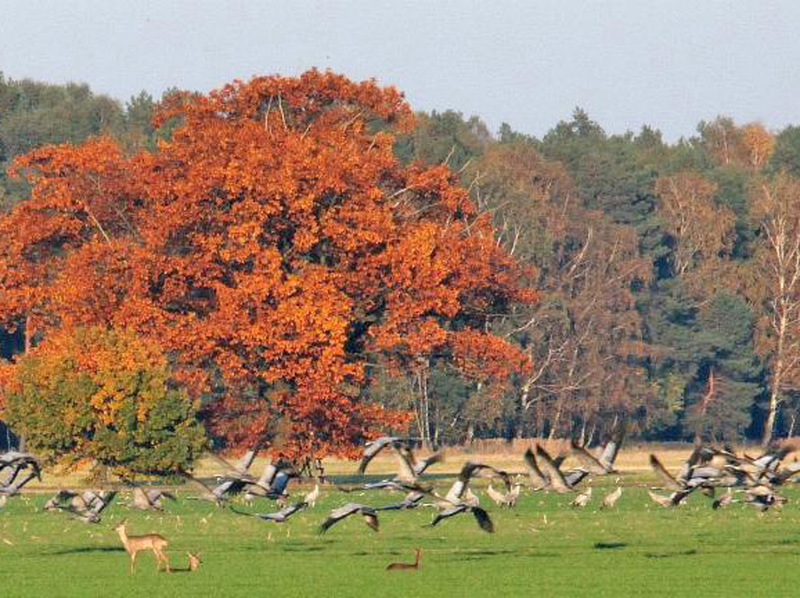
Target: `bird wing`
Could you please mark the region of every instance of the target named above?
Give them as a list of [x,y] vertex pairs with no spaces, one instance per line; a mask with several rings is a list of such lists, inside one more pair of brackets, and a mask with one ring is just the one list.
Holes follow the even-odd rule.
[[255,458],[257,453],[257,449],[252,449],[245,453],[236,466],[237,470],[243,473],[247,472],[252,464]]
[[379,530],[379,522],[377,512],[373,509],[366,510],[362,509],[361,512],[365,522],[373,531],[378,532]]
[[571,448],[572,452],[582,463],[591,474],[602,475],[608,473],[608,469],[603,464],[584,448],[580,446],[573,440],[571,442]]
[[449,518],[466,511],[469,507],[463,504],[461,504],[451,508],[443,510],[437,514],[435,518],[431,522],[430,526],[435,526],[439,523],[445,519]]
[[409,447],[400,445],[402,446],[394,446],[394,451],[399,464],[399,469],[397,477],[400,481],[412,483],[416,481],[417,475],[415,472],[416,462],[412,451]]
[[425,472],[429,467],[435,464],[442,462],[444,459],[444,453],[442,450],[438,450],[424,459],[418,462],[414,469],[414,473],[418,476]]
[[712,509],[716,510],[729,504],[733,501],[733,494],[725,494],[718,499],[716,499],[712,504]]
[[479,507],[472,507],[471,510],[480,528],[485,531],[489,533],[494,533],[494,526],[492,521],[488,513],[483,509]]
[[484,463],[471,463],[472,468],[469,474],[471,478],[477,476],[499,477],[504,483],[508,492],[511,488],[511,476],[505,471]]
[[328,518],[322,523],[319,529],[319,533],[324,533],[335,524],[345,518],[361,510],[362,505],[354,503],[346,503],[345,505],[331,511]]
[[274,480],[278,472],[278,468],[269,461],[265,466],[263,471],[256,484],[265,489],[270,487]]
[[420,502],[427,494],[422,492],[416,491],[410,491],[404,498],[403,503],[405,504],[405,508],[413,508],[417,506]]
[[19,474],[25,467],[24,463],[20,461],[14,461],[6,465],[11,468],[11,470],[6,477],[0,484],[0,486],[10,486],[14,481]]
[[695,467],[703,465],[711,460],[716,453],[711,449],[702,445],[697,445],[683,466],[677,477],[677,482],[684,482],[690,478]]
[[530,447],[524,452],[524,461],[528,470],[529,479],[535,488],[546,488],[549,484],[548,480],[538,466],[534,452],[533,452]]
[[446,495],[444,499],[454,504],[460,500],[464,494],[468,486],[468,481],[466,482],[460,478],[455,481]]
[[376,511],[393,510],[401,510],[406,508],[406,501],[402,501],[398,502],[380,506],[374,507],[372,508]]
[[37,477],[35,471],[29,471],[27,476],[16,482],[12,485],[4,488],[0,488],[0,493],[4,493],[6,494],[13,495],[17,493],[29,482],[35,477]]
[[658,494],[648,489],[648,494],[653,501],[660,505],[664,507],[668,507],[673,506],[671,502],[670,497],[666,497]]
[[269,493],[275,495],[283,495],[287,487],[290,480],[290,476],[286,473],[281,470],[275,477],[269,489]]
[[183,475],[186,480],[193,484],[200,489],[202,494],[202,498],[217,501],[220,499],[212,491],[212,490],[209,486],[199,479],[188,473],[184,472]]
[[537,445],[536,451],[537,461],[541,461],[543,470],[549,478],[551,485],[556,492],[561,493],[569,492],[571,489],[567,483],[562,473],[555,464],[550,456],[542,447]]
[[207,453],[216,461],[228,470],[231,471],[237,471],[238,467],[219,455],[213,452]]
[[626,426],[624,421],[620,421],[617,427],[612,434],[612,438],[608,440],[599,459],[600,463],[605,467],[607,471],[613,470],[612,469],[618,453],[622,445],[626,430]]
[[117,491],[111,491],[104,497],[100,500],[95,503],[91,510],[94,515],[98,515],[110,505],[113,501],[117,495]]
[[582,468],[578,468],[564,472],[564,478],[567,483],[569,487],[574,489],[589,473],[586,469]]
[[219,500],[223,498],[228,491],[233,489],[236,480],[227,480],[217,485],[211,492],[215,499]]
[[788,480],[792,477],[800,472],[800,461],[798,461],[782,467],[779,471],[778,477],[780,484]]
[[675,491],[683,489],[683,485],[678,482],[664,467],[659,460],[654,454],[650,454],[649,460],[651,467],[659,478],[661,478],[665,488],[671,490],[675,490]]
[[396,443],[399,439],[395,437],[382,437],[368,443],[365,448],[357,472],[360,476],[364,474],[368,465],[375,456],[385,448],[390,445]]
[[177,496],[173,492],[161,490],[154,491],[150,491],[154,494],[150,494],[149,496],[151,500],[155,500],[158,498],[166,498],[173,501],[177,501]]
[[672,493],[669,498],[671,506],[676,506],[683,502],[687,496],[693,492],[697,487],[692,487],[679,490]]
[[285,507],[278,512],[266,514],[258,513],[254,515],[265,520],[272,520],[278,522],[284,522],[291,516],[297,512],[305,508],[307,505],[306,501],[301,501]]

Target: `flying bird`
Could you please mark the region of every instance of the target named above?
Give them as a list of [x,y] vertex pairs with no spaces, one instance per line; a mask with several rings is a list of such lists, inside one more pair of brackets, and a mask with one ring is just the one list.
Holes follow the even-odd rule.
[[487,512],[483,509],[477,506],[470,506],[466,504],[460,504],[451,508],[444,510],[437,514],[429,526],[434,527],[444,520],[463,513],[471,512],[479,526],[484,531],[490,533],[494,533],[494,526],[492,521]]
[[319,526],[319,533],[324,533],[334,525],[340,521],[354,514],[361,514],[366,524],[375,532],[379,532],[379,524],[377,512],[374,508],[359,504],[353,503],[348,503],[339,508],[332,510],[328,518]]

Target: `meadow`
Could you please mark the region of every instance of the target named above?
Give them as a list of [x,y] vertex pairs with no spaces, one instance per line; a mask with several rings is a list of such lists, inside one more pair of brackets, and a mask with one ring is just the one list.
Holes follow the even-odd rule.
[[[278,596],[438,596],[461,594],[472,596],[668,596],[683,595],[732,596],[791,595],[800,582],[800,569],[796,565],[800,551],[800,493],[794,484],[782,491],[791,500],[782,512],[770,511],[763,515],[741,502],[715,512],[708,498],[695,494],[680,508],[668,510],[651,503],[645,489],[656,480],[638,466],[639,456],[621,458],[629,467],[617,482],[613,476],[592,479],[593,501],[585,510],[568,507],[572,496],[526,491],[514,510],[496,508],[486,497],[483,483],[476,488],[495,523],[496,534],[483,533],[469,514],[450,519],[431,529],[432,508],[380,513],[381,532],[374,533],[356,516],[340,522],[323,536],[316,531],[330,509],[349,501],[379,506],[400,498],[401,494],[385,492],[343,494],[326,485],[315,508],[299,513],[283,526],[243,516],[201,501],[184,500],[194,492],[189,487],[178,489],[180,501],[168,504],[162,514],[129,510],[125,493],[105,512],[101,524],[87,525],[64,514],[42,511],[47,493],[35,492],[11,499],[0,513],[0,580],[3,596]],[[170,539],[169,554],[174,568],[186,568],[188,551],[201,551],[203,563],[198,572],[156,573],[153,554],[140,556],[135,574],[129,574],[129,561],[112,527],[126,517],[130,534],[158,532]],[[423,549],[422,568],[416,572],[386,572],[388,562],[411,561],[416,547]],[[619,483],[626,488],[616,508],[607,511],[597,510],[603,495]],[[237,503],[239,511],[273,511],[274,504],[265,500],[250,507]],[[438,476],[433,481],[443,489],[450,480]],[[664,458],[670,463],[678,463],[681,452]],[[390,461],[376,463],[376,469],[391,469]],[[338,464],[342,474],[354,465]]]

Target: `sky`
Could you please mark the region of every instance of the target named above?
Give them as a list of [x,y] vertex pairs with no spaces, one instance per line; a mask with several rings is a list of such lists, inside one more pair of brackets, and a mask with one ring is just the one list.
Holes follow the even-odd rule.
[[156,97],[171,86],[207,92],[237,78],[246,79],[259,74],[296,75],[309,68],[331,69],[358,80],[372,78],[402,90],[415,110],[454,110],[481,117],[494,131],[505,121],[518,131],[540,137],[579,106],[610,133],[637,131],[644,123],[661,130],[669,142],[695,133],[698,122],[726,114],[740,123],[759,121],[774,130],[799,121],[800,73],[800,1],[627,0],[493,1],[335,1],[309,0],[270,2],[223,0],[76,0],[70,1],[0,0],[0,70],[9,79],[31,78],[52,83],[81,82],[123,101],[145,89]]

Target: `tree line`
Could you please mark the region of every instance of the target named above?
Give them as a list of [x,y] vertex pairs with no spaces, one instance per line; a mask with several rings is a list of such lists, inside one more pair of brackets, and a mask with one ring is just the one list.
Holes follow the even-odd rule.
[[[347,290],[339,283],[307,305],[291,304],[295,314],[325,301],[336,306],[345,297],[362,311],[343,320],[341,354],[331,363],[360,364],[324,391],[322,402],[308,401],[309,389],[299,390],[296,365],[271,378],[262,372],[275,361],[252,337],[254,317],[273,318],[252,304],[242,316],[234,370],[249,383],[232,396],[218,362],[223,335],[228,352],[232,331],[211,340],[206,329],[193,337],[206,351],[169,346],[166,352],[203,366],[205,402],[234,402],[205,416],[232,432],[231,443],[259,436],[306,438],[345,405],[363,405],[363,417],[392,412],[430,443],[460,442],[474,437],[573,436],[594,440],[616,419],[626,418],[633,433],[647,439],[765,440],[795,433],[798,404],[800,236],[800,127],[771,132],[756,123],[741,125],[724,116],[699,124],[696,133],[670,145],[653,128],[610,136],[581,109],[539,139],[503,126],[495,134],[477,117],[466,118],[456,111],[416,113],[408,127],[397,127],[401,113],[377,113],[374,95],[348,98],[356,108],[339,123],[337,137],[303,116],[281,88],[267,92],[243,124],[246,130],[256,122],[273,137],[291,129],[283,148],[311,160],[325,160],[325,144],[349,142],[314,176],[318,181],[338,171],[334,161],[386,148],[398,164],[379,173],[381,189],[395,195],[388,210],[411,225],[394,228],[395,254],[384,263],[348,264]],[[42,182],[11,176],[8,166],[14,158],[51,143],[77,143],[83,154],[31,154],[19,174],[50,168],[43,194],[78,172],[83,180],[67,191],[73,197],[116,197],[106,221],[82,210],[81,244],[128,242],[143,246],[135,202],[146,192],[121,185],[120,169],[136,156],[165,156],[164,144],[184,148],[171,160],[207,159],[190,143],[215,141],[203,151],[231,152],[209,111],[197,123],[208,127],[192,141],[183,128],[192,115],[179,108],[198,95],[171,91],[158,101],[144,93],[123,105],[79,85],[60,86],[0,79],[0,200],[7,215]],[[364,247],[365,239],[331,243],[342,231],[304,241],[298,231],[320,227],[319,205],[268,242],[281,254],[282,269],[296,257],[329,267]],[[208,316],[209,287],[193,288],[198,271],[159,308],[174,313]],[[232,209],[231,188],[221,200],[219,180],[229,163],[211,165],[202,192],[217,213]],[[176,219],[173,230],[159,239],[162,260],[198,250]],[[338,196],[357,197],[351,171],[341,169],[324,190],[325,208],[342,209]],[[382,209],[366,204],[340,222],[379,236],[387,232],[366,219]],[[19,325],[32,338],[10,337],[20,351],[51,325],[43,309],[40,327]],[[161,195],[199,194],[182,172]],[[218,238],[220,223],[203,214],[204,251]],[[88,279],[83,301],[95,286],[129,297],[130,289],[115,288],[108,279]],[[224,233],[247,236],[247,219],[224,222]],[[353,438],[363,422],[338,422],[341,438]],[[225,284],[242,266],[226,252],[227,273],[218,275]],[[306,316],[292,323],[293,335],[320,322]],[[243,198],[257,184],[243,175],[235,190]],[[238,166],[264,167],[253,155],[237,154]],[[303,101],[318,109],[324,94],[315,87]],[[275,415],[288,412],[304,425],[294,430]],[[80,324],[95,324],[107,303],[89,318],[84,304]],[[393,269],[393,279],[361,280],[382,269]],[[443,244],[441,234],[458,221],[458,236]],[[301,203],[296,181],[280,192]],[[29,246],[26,259],[43,248],[41,237]],[[59,238],[58,256],[76,243]],[[238,128],[227,131],[238,143],[247,141]],[[21,325],[24,310],[5,310]],[[176,270],[158,272],[163,287]],[[114,147],[99,145],[98,134],[114,140]],[[453,196],[464,190],[471,208]],[[318,132],[314,150],[302,146]],[[270,407],[260,412],[252,406],[259,400]],[[331,103],[314,118],[327,119]],[[98,252],[80,258],[96,264]],[[84,275],[90,264],[74,262]],[[521,291],[535,288],[536,301]]]

